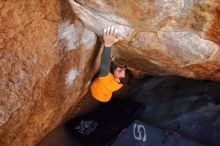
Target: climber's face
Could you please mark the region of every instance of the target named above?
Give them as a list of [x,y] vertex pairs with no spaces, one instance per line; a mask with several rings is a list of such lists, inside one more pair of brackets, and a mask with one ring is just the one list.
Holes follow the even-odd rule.
[[122,79],[120,78],[125,78],[125,74],[126,68],[124,67],[117,67],[114,71],[114,77],[118,80]]

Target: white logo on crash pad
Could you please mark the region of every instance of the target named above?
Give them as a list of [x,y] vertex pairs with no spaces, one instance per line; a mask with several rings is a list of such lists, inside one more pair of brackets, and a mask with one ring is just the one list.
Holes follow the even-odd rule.
[[134,124],[133,129],[133,133],[134,137],[136,140],[145,142],[146,140],[146,130],[144,126],[140,124]]
[[98,125],[98,123],[93,120],[81,120],[79,124],[79,125],[76,126],[75,129],[76,130],[80,133],[84,135],[88,135],[92,132],[94,132]]

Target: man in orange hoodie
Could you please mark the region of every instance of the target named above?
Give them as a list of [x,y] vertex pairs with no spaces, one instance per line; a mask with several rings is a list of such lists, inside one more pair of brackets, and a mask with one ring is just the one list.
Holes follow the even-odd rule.
[[117,31],[113,26],[105,29],[104,30],[103,38],[104,40],[104,47],[101,55],[101,59],[99,75],[92,83],[90,87],[92,95],[95,99],[101,102],[107,102],[111,99],[112,95],[113,92],[120,89],[123,85],[123,80],[125,79],[126,73],[126,66],[117,66],[112,64],[112,67],[111,64],[111,48],[114,43],[118,42],[118,41],[122,38],[118,37]]

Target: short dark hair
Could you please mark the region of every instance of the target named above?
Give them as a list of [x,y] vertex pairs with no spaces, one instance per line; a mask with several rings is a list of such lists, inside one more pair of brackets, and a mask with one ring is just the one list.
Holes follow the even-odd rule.
[[125,85],[127,85],[131,84],[131,83],[134,78],[134,77],[132,73],[129,69],[126,69],[125,73],[125,77],[120,79],[120,82]]
[[116,63],[112,61],[111,64],[110,71],[113,75],[114,74],[114,70],[118,67],[122,68],[126,68],[127,70],[127,66],[125,64],[121,65],[117,64]]
[[120,78],[120,82],[125,85],[127,85],[131,83],[134,77],[132,73],[127,67],[126,65],[118,65],[113,62],[111,64],[110,71],[114,76],[114,70],[118,68],[116,67],[125,68],[126,68],[125,73],[125,77],[124,78]]

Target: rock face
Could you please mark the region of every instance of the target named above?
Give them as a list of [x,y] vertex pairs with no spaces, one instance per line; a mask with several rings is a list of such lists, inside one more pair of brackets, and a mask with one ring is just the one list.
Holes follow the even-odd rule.
[[90,0],[69,0],[75,13],[80,19],[86,27],[100,35],[102,34],[103,28],[113,25],[120,30],[120,35],[125,38],[125,40],[115,45],[113,50],[113,54],[117,62],[123,62],[130,66],[152,74],[167,75],[173,75],[173,74],[187,77],[201,79],[220,80],[220,56],[220,4],[219,0],[200,0],[196,1],[190,0],[148,0],[142,1],[112,0],[107,1],[97,0],[96,1]]
[[55,127],[72,111],[74,106],[87,91],[90,81],[97,70],[95,64],[95,60],[97,56],[97,39],[95,34],[84,27],[75,17],[68,2],[54,0],[32,1],[26,0],[19,0],[15,1],[0,1],[0,55],[0,115],[0,146],[21,146],[34,145],[38,142],[50,131]]
[[125,39],[113,47],[112,51],[116,61],[120,63],[125,63],[129,66],[146,72],[151,74],[166,75],[174,74],[192,78],[216,80],[220,81],[220,59],[219,55],[220,35],[220,22],[219,20],[220,4],[219,0],[180,0],[177,2],[174,0],[152,0],[140,1],[110,0],[106,1],[96,0],[69,0],[69,2],[64,0],[15,0],[11,1],[1,0],[0,5],[0,118],[0,145],[4,146],[35,145],[43,137],[72,113],[77,102],[86,94],[91,80],[98,69],[99,59],[101,45],[95,35],[101,36],[104,28],[111,25],[115,25],[120,31],[119,34]]

